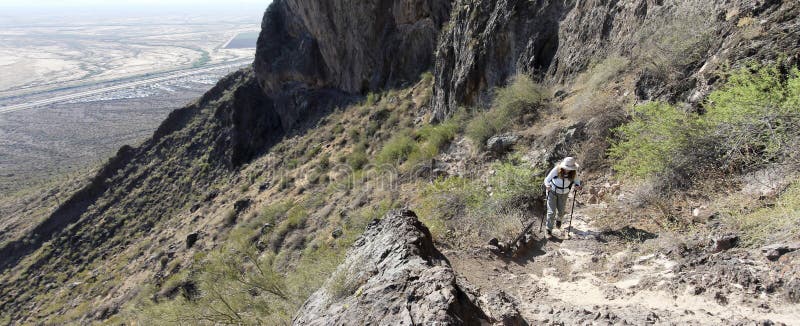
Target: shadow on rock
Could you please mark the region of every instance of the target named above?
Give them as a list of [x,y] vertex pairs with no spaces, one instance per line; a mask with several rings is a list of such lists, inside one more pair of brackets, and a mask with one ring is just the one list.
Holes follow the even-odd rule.
[[606,243],[610,241],[615,240],[629,242],[637,242],[641,243],[647,240],[654,239],[658,237],[658,235],[644,230],[629,226],[626,226],[618,230],[604,231],[597,235],[596,239],[601,242]]

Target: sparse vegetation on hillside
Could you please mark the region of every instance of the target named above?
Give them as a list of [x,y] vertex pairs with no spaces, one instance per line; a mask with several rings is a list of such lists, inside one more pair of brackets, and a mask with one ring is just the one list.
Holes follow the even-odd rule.
[[[776,65],[752,65],[731,72],[723,86],[709,95],[705,103],[702,114],[685,112],[678,106],[655,102],[643,104],[635,107],[632,113],[632,120],[615,130],[619,138],[608,151],[618,175],[647,182],[640,195],[652,207],[656,208],[669,224],[682,221],[674,217],[677,195],[686,196],[687,191],[705,192],[708,197],[722,189],[728,189],[741,181],[737,179],[746,173],[779,166],[783,176],[790,176],[797,172],[800,114],[800,74],[797,68],[783,69]],[[724,207],[729,223],[744,235],[746,245],[762,245],[768,237],[789,234],[797,223],[797,214],[792,213],[796,200],[796,185],[777,199],[778,206],[754,210]]]
[[402,130],[397,133],[388,140],[378,154],[376,158],[378,164],[391,165],[404,168],[404,172],[415,168],[420,164],[427,164],[430,160],[438,155],[454,138],[461,128],[460,122],[455,119],[450,119],[438,125],[426,125],[415,130],[407,129]]
[[704,59],[715,40],[714,33],[718,25],[715,21],[712,2],[701,0],[689,0],[673,12],[649,19],[637,33],[639,50],[636,60],[653,74],[666,81],[675,82],[683,76],[686,67]]
[[509,240],[516,236],[531,215],[532,206],[541,192],[541,183],[543,176],[530,168],[529,164],[513,154],[508,160],[495,162],[489,168],[492,172],[486,181],[464,177],[451,177],[437,180],[431,184],[422,187],[418,209],[421,219],[428,225],[436,240],[457,247],[469,247],[479,245],[491,238]]
[[[17,261],[4,254],[0,288],[0,323],[48,324],[269,325],[289,325],[301,306],[330,311],[326,318],[345,310],[388,320],[373,303],[399,302],[398,316],[417,320],[471,322],[500,315],[508,323],[639,323],[684,321],[739,323],[738,307],[765,316],[794,316],[773,293],[789,278],[766,279],[778,265],[755,259],[755,251],[722,249],[733,246],[757,247],[776,240],[796,239],[800,229],[800,185],[790,179],[772,188],[748,183],[746,172],[785,171],[787,180],[798,174],[800,71],[779,66],[753,66],[716,76],[719,66],[738,65],[745,56],[769,61],[770,42],[794,44],[797,35],[783,19],[795,16],[796,8],[783,4],[738,4],[689,0],[655,5],[651,2],[568,5],[556,2],[444,2],[411,11],[413,29],[381,23],[324,5],[297,10],[276,4],[267,11],[254,65],[224,80],[199,101],[177,112],[140,148],[128,148],[91,183],[97,188],[50,217],[54,225],[13,239],[22,245],[2,248],[29,250]],[[578,157],[586,194],[569,198],[576,215],[551,233],[519,234],[523,227],[543,217],[543,174],[565,156]],[[328,28],[331,22],[309,19],[320,15],[370,28],[355,32]],[[416,231],[380,233],[375,244],[357,240],[367,226],[384,231],[386,226]],[[741,45],[745,28],[774,30],[773,36]],[[441,304],[444,315],[410,307],[428,300]],[[447,20],[459,26],[435,40],[430,33]],[[608,306],[639,302],[643,293],[658,300],[612,311]],[[709,309],[680,305],[661,307],[668,300],[715,305]],[[383,216],[407,219],[401,224],[374,222]],[[354,257],[369,257],[369,261],[342,259],[355,242]],[[538,310],[535,300],[555,301],[551,308]],[[672,274],[686,282],[657,282]],[[422,73],[414,85],[406,84],[428,67],[437,73]],[[724,203],[714,196],[737,199],[740,203]],[[388,210],[402,207],[405,213],[384,215]],[[415,215],[430,229],[435,244],[429,237]],[[611,180],[611,163],[622,181]],[[527,240],[507,246],[518,234]],[[480,106],[453,110],[464,102]],[[336,44],[342,31],[351,36]],[[582,298],[584,289],[599,295]],[[414,285],[395,289],[385,284]],[[455,14],[445,17],[449,5]]]
[[[145,324],[287,324],[296,310],[311,293],[317,290],[336,268],[352,242],[356,240],[370,221],[384,215],[389,209],[397,208],[392,182],[380,170],[379,162],[389,156],[393,159],[408,157],[409,152],[403,152],[403,147],[411,145],[415,149],[428,146],[440,148],[452,138],[454,132],[444,131],[450,124],[416,130],[407,129],[416,108],[408,103],[429,93],[430,79],[411,88],[369,96],[365,102],[334,112],[313,130],[295,139],[284,140],[269,151],[280,160],[257,159],[239,173],[242,177],[235,183],[219,186],[223,189],[235,189],[234,198],[257,196],[256,202],[268,202],[259,208],[241,211],[234,208],[216,208],[230,231],[220,234],[219,245],[196,253],[189,262],[170,267],[165,280],[142,291],[135,304],[128,307],[120,320],[136,320]],[[336,202],[339,194],[353,195],[364,192],[358,204],[350,204],[347,200]],[[403,144],[387,135],[407,135],[408,144]],[[365,124],[374,124],[372,131],[360,131]],[[349,291],[347,284],[342,284],[340,291]],[[264,184],[274,186],[264,191]]]
[[709,95],[704,114],[687,113],[677,106],[654,102],[635,107],[630,122],[616,129],[619,139],[609,151],[610,158],[616,160],[615,169],[621,175],[642,179],[650,177],[665,178],[663,182],[680,179],[688,182],[674,185],[683,187],[690,186],[692,178],[704,171],[714,170],[721,173],[751,171],[772,163],[796,162],[798,155],[796,146],[800,132],[796,129],[800,122],[800,78],[796,67],[786,76],[782,75],[776,65],[762,67],[752,66],[735,71],[729,76],[726,85]]
[[529,113],[535,113],[536,108],[548,99],[547,91],[525,75],[521,74],[515,77],[507,86],[496,90],[495,99],[489,111],[475,113],[477,114],[468,122],[465,132],[467,136],[472,140],[476,147],[481,148],[490,137],[509,130],[512,125],[524,114]]
[[748,247],[757,247],[771,243],[794,240],[800,233],[800,183],[794,182],[779,196],[773,200],[773,202],[750,212],[743,213],[740,211],[733,210],[727,213],[732,217],[732,223],[742,234],[742,245]]
[[[294,312],[311,292],[317,289],[340,262],[346,250],[360,230],[345,228],[347,235],[330,241],[324,233],[318,233],[312,241],[314,245],[306,248],[299,260],[289,262],[281,254],[267,248],[266,243],[278,238],[284,238],[291,228],[300,228],[307,215],[303,207],[309,205],[281,202],[264,208],[261,215],[232,231],[222,247],[199,257],[189,272],[176,274],[161,287],[161,293],[178,293],[174,299],[159,303],[151,302],[147,296],[141,296],[138,307],[132,310],[130,318],[145,324],[264,324],[283,324],[289,322]],[[268,226],[279,221],[278,227]]]

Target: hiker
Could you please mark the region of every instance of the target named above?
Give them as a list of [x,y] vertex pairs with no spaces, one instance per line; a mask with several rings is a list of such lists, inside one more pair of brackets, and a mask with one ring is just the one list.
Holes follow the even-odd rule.
[[575,184],[576,190],[581,190],[581,181],[575,177],[580,166],[573,157],[566,157],[553,168],[544,180],[544,184],[546,188],[547,202],[547,212],[546,219],[548,236],[552,236],[553,223],[555,215],[557,214],[555,221],[555,227],[560,229],[563,217],[566,213],[566,205],[569,193]]

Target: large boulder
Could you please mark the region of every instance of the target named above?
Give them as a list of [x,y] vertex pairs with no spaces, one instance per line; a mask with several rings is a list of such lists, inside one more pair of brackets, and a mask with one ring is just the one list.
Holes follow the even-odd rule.
[[434,247],[430,233],[411,210],[390,211],[381,221],[374,221],[349,251],[345,260],[320,289],[307,300],[293,320],[296,325],[475,325],[490,323],[490,317],[458,286],[454,272],[445,257]]
[[486,145],[486,149],[492,153],[499,155],[505,154],[508,151],[519,141],[519,136],[512,134],[508,133],[508,134],[497,135],[492,137],[487,140]]

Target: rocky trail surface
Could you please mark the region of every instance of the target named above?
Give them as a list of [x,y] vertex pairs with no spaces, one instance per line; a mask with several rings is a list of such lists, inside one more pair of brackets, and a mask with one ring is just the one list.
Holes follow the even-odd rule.
[[[556,231],[556,237],[546,240],[536,237],[527,250],[512,257],[493,253],[487,249],[478,249],[471,251],[444,251],[456,273],[483,293],[501,291],[507,294],[526,322],[530,324],[602,325],[637,324],[697,324],[710,325],[754,324],[763,325],[779,324],[794,325],[800,323],[800,305],[787,302],[781,294],[771,292],[776,282],[792,281],[789,275],[770,272],[772,263],[779,269],[787,269],[788,260],[771,263],[762,256],[751,256],[742,252],[692,253],[675,249],[681,246],[671,245],[669,239],[652,238],[643,244],[633,244],[623,241],[619,234],[597,230],[591,225],[592,217],[588,214],[592,204],[577,209],[573,223],[573,232],[570,237]],[[653,247],[646,251],[641,247]],[[534,231],[538,233],[538,223]]]

